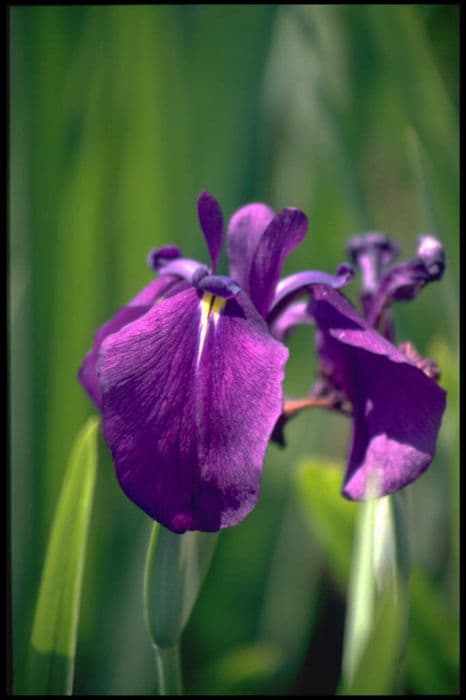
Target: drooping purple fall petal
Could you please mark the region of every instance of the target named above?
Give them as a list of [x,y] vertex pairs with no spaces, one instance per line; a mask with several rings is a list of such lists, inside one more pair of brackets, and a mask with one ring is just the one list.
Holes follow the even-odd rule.
[[101,344],[107,336],[118,331],[127,324],[145,314],[154,303],[164,295],[175,288],[179,288],[179,280],[172,276],[166,276],[152,281],[137,294],[126,306],[122,308],[110,319],[97,330],[91,350],[87,353],[79,370],[78,377],[81,384],[100,411],[102,407],[102,397],[100,383],[96,371],[96,363]]
[[327,287],[317,285],[313,290],[310,308],[319,330],[317,344],[320,359],[335,386],[342,389],[353,405],[353,431],[343,491],[348,498],[357,500],[366,499],[373,479],[377,482],[380,495],[386,495],[399,490],[419,477],[428,467],[434,456],[438,432],[445,406],[445,391],[430,378],[393,345],[371,328],[340,293]]
[[212,263],[212,273],[215,274],[216,269],[222,245],[223,231],[223,218],[221,209],[219,204],[213,196],[207,192],[202,192],[198,200],[198,216],[201,228],[204,234],[208,247]]
[[238,523],[249,513],[257,501],[264,455],[270,435],[281,410],[283,369],[288,353],[285,347],[272,338],[265,323],[243,292],[227,300],[191,288],[152,307],[148,313],[105,340],[100,355],[99,374],[103,391],[103,422],[105,438],[112,452],[120,484],[128,496],[152,517],[176,533],[194,529],[212,531]]
[[230,265],[230,275],[241,287],[246,293],[250,293],[249,287],[251,266],[260,238],[276,214],[270,207],[262,203],[253,203],[240,208],[230,219],[227,231],[228,253]]

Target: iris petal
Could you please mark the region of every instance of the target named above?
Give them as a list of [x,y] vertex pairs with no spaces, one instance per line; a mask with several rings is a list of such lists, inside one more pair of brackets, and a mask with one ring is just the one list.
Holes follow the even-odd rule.
[[362,286],[364,294],[372,294],[376,291],[383,267],[390,263],[400,252],[399,246],[387,236],[382,233],[372,231],[352,237],[348,242],[347,247],[347,252],[349,253],[354,264],[360,268],[362,275]]
[[335,275],[330,274],[322,271],[314,270],[305,271],[288,276],[280,280],[277,285],[270,310],[268,314],[268,320],[270,324],[295,298],[311,288],[315,284],[324,284],[337,289],[347,285],[352,279],[354,274],[353,269],[349,264],[344,263],[339,266]]
[[207,268],[201,263],[195,260],[186,258],[178,258],[167,263],[159,269],[159,275],[165,275],[176,276],[186,281],[191,282],[195,274],[199,271],[208,272]]
[[215,198],[207,192],[202,192],[198,200],[198,218],[207,243],[212,263],[212,272],[215,273],[216,268],[222,245],[223,231],[223,218],[221,209],[219,204]]
[[296,326],[301,325],[313,325],[313,320],[308,308],[308,301],[299,301],[291,304],[285,310],[271,325],[271,332],[273,336],[279,340],[283,341]]
[[179,281],[174,276],[165,276],[165,277],[153,280],[130,301],[128,305],[122,308],[96,331],[92,348],[86,355],[80,368],[78,375],[80,383],[98,408],[102,409],[102,394],[98,377],[96,371],[96,364],[99,351],[103,340],[109,335],[118,331],[127,324],[145,314],[157,299],[179,287]]
[[289,253],[300,244],[306,235],[308,223],[306,215],[298,209],[288,208],[279,212],[270,223],[260,238],[253,259],[250,272],[249,286],[251,298],[259,312],[265,317],[270,307],[279,278],[282,266]]
[[155,248],[150,251],[147,257],[148,266],[155,271],[158,271],[164,265],[173,260],[183,256],[179,247],[174,245],[166,245]]
[[102,349],[99,372],[103,390],[103,419],[104,435],[113,455],[120,484],[129,497],[152,517],[173,531],[197,530],[212,531],[238,523],[250,512],[258,498],[262,464],[269,437],[281,411],[283,370],[288,354],[286,348],[271,337],[266,325],[244,293],[240,292],[234,299],[223,299],[191,288],[152,307],[148,313],[106,340]]
[[262,203],[253,203],[242,207],[232,216],[228,226],[227,234],[228,246],[228,253],[230,264],[230,275],[241,287],[245,291],[249,294],[249,279],[251,266],[260,238],[276,214],[269,206]]
[[445,269],[444,254],[443,248],[439,241],[432,236],[422,236],[420,240],[416,258],[398,264],[387,270],[381,278],[376,292],[368,305],[368,321],[373,327],[378,327],[384,312],[394,300],[412,300],[429,283],[441,279]]
[[434,456],[437,437],[445,407],[446,392],[409,360],[406,356],[369,326],[342,295],[330,288],[317,285],[313,290],[311,310],[318,328],[318,350],[321,361],[331,375],[333,383],[343,389],[353,406],[353,432],[343,491],[348,498],[359,500],[367,498],[372,478],[377,480],[380,496],[397,491],[419,477],[428,467]]

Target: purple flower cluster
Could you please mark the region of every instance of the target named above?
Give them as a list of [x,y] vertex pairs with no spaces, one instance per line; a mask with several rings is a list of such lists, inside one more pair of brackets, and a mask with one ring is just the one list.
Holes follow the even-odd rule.
[[[351,239],[349,252],[363,279],[362,316],[338,290],[352,280],[352,266],[341,264],[334,276],[320,271],[306,271],[279,279],[286,256],[300,244],[307,233],[307,217],[299,209],[287,208],[277,213],[261,202],[244,206],[232,216],[226,229],[230,276],[216,275],[224,235],[223,215],[216,199],[204,191],[198,199],[198,217],[210,253],[211,267],[183,257],[176,245],[152,250],[148,263],[159,275],[97,331],[93,345],[80,367],[79,380],[102,414],[104,436],[112,454],[118,479],[127,496],[152,517],[176,533],[192,530],[214,531],[239,523],[252,509],[258,500],[264,455],[270,439],[284,443],[283,430],[287,420],[303,407],[319,405],[353,415],[353,433],[344,483],[344,495],[358,500],[368,496],[368,483],[375,475],[381,496],[396,491],[416,479],[431,463],[445,402],[445,392],[436,384],[436,367],[432,362],[420,359],[411,345],[395,347],[389,306],[394,299],[412,299],[426,283],[442,276],[444,251],[434,237],[423,237],[415,259],[386,269],[398,251],[392,242],[381,234],[371,233]],[[288,351],[283,342],[290,329],[301,323],[315,323],[321,376],[308,397],[295,402],[283,397],[282,386]]]

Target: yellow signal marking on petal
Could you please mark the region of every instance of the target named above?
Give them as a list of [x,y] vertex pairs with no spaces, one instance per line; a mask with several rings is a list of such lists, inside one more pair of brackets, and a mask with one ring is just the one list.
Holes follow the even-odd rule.
[[202,297],[200,302],[201,306],[201,315],[205,317],[206,321],[209,314],[215,296],[208,292],[205,292]]
[[212,312],[215,324],[218,322],[219,316],[221,311],[225,308],[226,302],[227,301],[224,297],[216,296],[218,297],[214,297],[214,299],[212,307]]

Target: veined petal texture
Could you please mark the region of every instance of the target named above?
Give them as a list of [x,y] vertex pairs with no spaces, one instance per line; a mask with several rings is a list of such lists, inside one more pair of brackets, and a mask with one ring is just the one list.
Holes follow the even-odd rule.
[[175,276],[167,276],[153,280],[142,289],[126,306],[121,308],[117,313],[97,330],[92,348],[86,355],[80,368],[78,376],[81,384],[100,411],[102,407],[102,394],[99,380],[96,371],[96,364],[99,351],[102,343],[105,338],[146,313],[155,301],[179,285],[179,281]]
[[154,305],[144,316],[106,339],[102,347],[99,372],[103,393],[103,418],[104,436],[112,452],[119,482],[128,496],[152,517],[176,533],[191,530],[214,531],[240,522],[254,506],[258,498],[263,459],[271,432],[281,412],[283,369],[289,353],[283,345],[272,338],[265,323],[244,293],[240,292],[235,298],[226,299],[191,288]]

